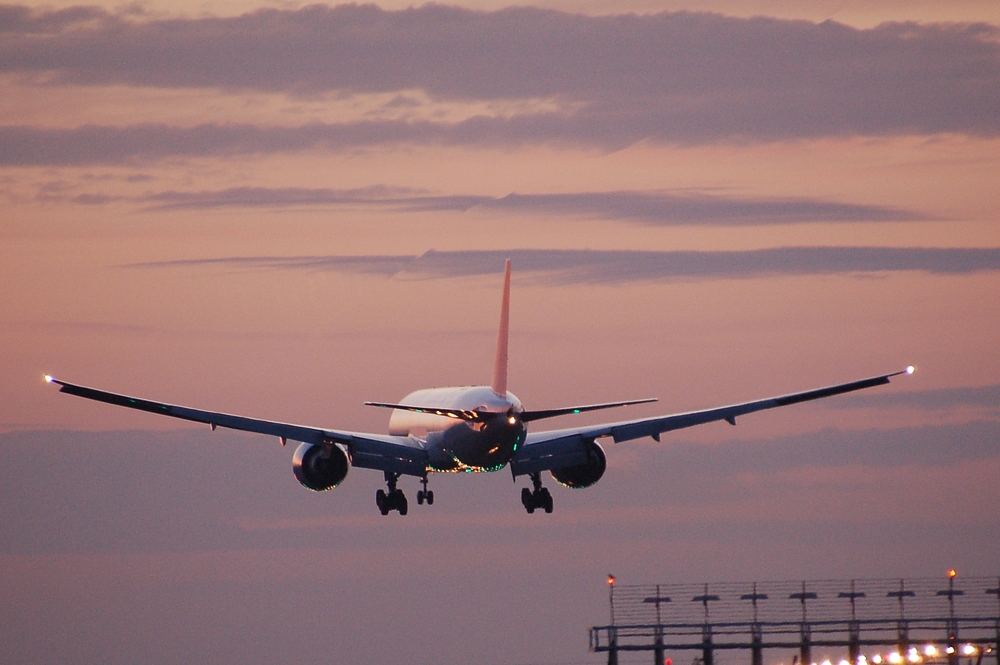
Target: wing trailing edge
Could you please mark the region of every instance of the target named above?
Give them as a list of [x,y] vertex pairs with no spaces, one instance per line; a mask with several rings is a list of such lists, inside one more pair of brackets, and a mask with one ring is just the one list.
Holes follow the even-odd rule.
[[274,436],[279,438],[283,445],[289,440],[319,445],[334,443],[342,444],[347,448],[352,466],[361,467],[420,477],[426,475],[428,459],[427,452],[404,437],[366,433],[361,433],[304,426],[197,409],[119,394],[70,383],[45,374],[46,382],[59,386],[60,392],[96,401],[175,418],[210,425],[213,430],[219,427]]
[[734,425],[737,417],[755,412],[829,397],[888,384],[893,377],[913,374],[915,368],[910,366],[905,369],[868,378],[811,390],[726,406],[663,416],[574,428],[528,433],[525,444],[511,462],[511,471],[515,476],[571,465],[581,456],[588,441],[609,437],[616,443],[652,436],[658,442],[662,433],[716,421],[724,421]]

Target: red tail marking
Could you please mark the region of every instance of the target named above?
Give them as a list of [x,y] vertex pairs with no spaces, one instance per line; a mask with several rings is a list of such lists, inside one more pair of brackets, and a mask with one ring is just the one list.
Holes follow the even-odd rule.
[[507,390],[508,348],[510,282],[511,272],[511,259],[506,259],[502,304],[492,384],[492,390],[498,395],[506,398]]

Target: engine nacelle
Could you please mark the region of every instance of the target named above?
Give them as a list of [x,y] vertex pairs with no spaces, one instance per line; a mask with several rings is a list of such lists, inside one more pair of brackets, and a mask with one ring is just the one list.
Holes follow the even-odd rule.
[[585,444],[587,459],[586,463],[579,465],[554,469],[550,471],[553,478],[563,486],[571,488],[587,488],[599,481],[605,472],[607,464],[605,454],[601,446],[594,441],[587,441]]
[[292,463],[293,472],[297,480],[306,488],[317,492],[330,490],[338,486],[346,478],[350,465],[350,461],[345,450],[338,445],[330,446],[330,457],[324,457],[324,446],[307,443],[301,443],[294,453]]

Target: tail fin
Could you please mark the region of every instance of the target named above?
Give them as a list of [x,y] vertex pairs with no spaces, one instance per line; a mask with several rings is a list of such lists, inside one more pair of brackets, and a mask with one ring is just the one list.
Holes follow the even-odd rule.
[[492,383],[492,392],[506,398],[507,388],[508,349],[510,283],[511,271],[511,260],[507,258],[505,266],[505,273],[500,322],[497,341],[497,345]]

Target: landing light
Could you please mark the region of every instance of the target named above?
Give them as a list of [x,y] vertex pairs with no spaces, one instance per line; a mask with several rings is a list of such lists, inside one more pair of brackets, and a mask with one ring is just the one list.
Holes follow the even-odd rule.
[[911,365],[906,368],[906,373],[910,375],[914,373],[915,369],[915,367]]
[[508,417],[508,423],[511,425],[515,425],[517,421],[515,416],[512,415]]
[[54,379],[51,375],[46,375],[48,374],[44,375],[44,378],[46,382],[51,383],[55,380]]

